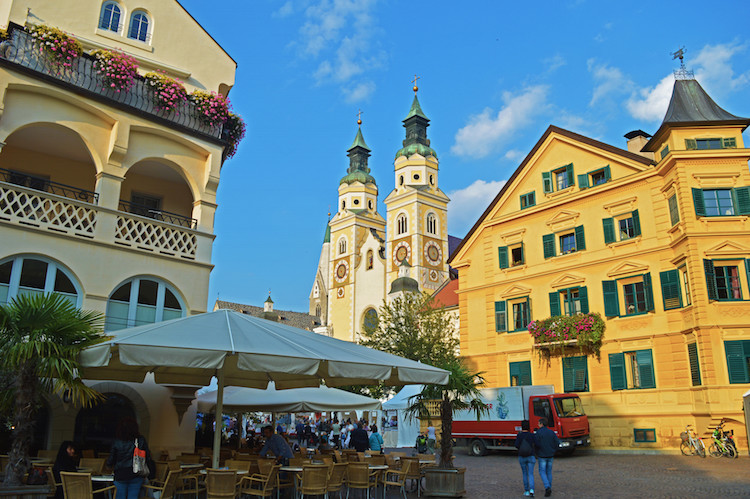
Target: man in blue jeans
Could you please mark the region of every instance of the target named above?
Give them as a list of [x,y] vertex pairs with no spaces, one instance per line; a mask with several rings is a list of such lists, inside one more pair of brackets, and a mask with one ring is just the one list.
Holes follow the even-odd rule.
[[535,433],[536,454],[539,465],[539,473],[542,479],[545,489],[545,497],[551,496],[552,471],[553,457],[559,446],[559,441],[557,436],[552,430],[548,428],[548,422],[546,418],[542,417],[539,421],[539,426]]

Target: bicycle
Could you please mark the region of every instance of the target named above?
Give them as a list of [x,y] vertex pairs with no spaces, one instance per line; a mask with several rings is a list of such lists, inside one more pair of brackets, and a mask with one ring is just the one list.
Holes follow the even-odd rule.
[[706,457],[706,447],[701,438],[697,436],[696,431],[690,427],[693,425],[686,425],[685,430],[680,434],[682,441],[680,448],[683,455],[698,455],[704,458]]
[[723,427],[724,423],[723,420],[714,430],[712,434],[713,441],[709,448],[709,452],[712,457],[720,457],[737,458],[738,456],[736,448],[730,432],[726,432]]

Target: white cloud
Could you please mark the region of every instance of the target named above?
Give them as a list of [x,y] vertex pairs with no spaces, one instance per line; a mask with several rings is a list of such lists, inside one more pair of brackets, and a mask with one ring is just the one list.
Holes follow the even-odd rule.
[[513,149],[509,150],[505,153],[504,158],[509,160],[512,161],[516,161],[524,157],[524,152],[516,149]]
[[279,18],[284,18],[289,16],[294,13],[294,8],[293,4],[291,0],[289,0],[282,5],[277,11],[273,13],[273,16]]
[[547,72],[553,72],[561,67],[566,65],[567,63],[566,59],[559,54],[554,55],[554,56],[543,59],[543,64],[548,65]]
[[727,44],[708,45],[704,46],[692,62],[695,67],[696,77],[704,88],[711,94],[721,95],[738,90],[750,83],[750,71],[736,75],[731,63],[732,57],[739,53],[745,52],[748,48],[748,44],[731,43]]
[[494,181],[485,181],[480,179],[475,181],[470,185],[462,189],[447,193],[451,200],[449,207],[448,224],[450,233],[459,237],[465,235],[505,184],[506,180]]
[[670,74],[662,79],[656,86],[652,87],[641,88],[632,94],[625,104],[627,110],[634,118],[649,122],[653,122],[662,120],[666,112],[671,96],[674,83],[674,77]]
[[504,106],[497,112],[487,108],[481,113],[470,117],[468,124],[456,131],[455,142],[451,149],[454,154],[478,158],[486,157],[511,138],[514,132],[530,124],[547,106],[547,98],[548,86],[538,85],[526,89],[518,96],[506,91],[503,95]]
[[369,81],[358,84],[351,89],[344,88],[342,91],[344,92],[346,102],[351,103],[359,102],[364,100],[374,93],[376,86],[374,82]]
[[597,63],[596,59],[589,59],[587,62],[588,70],[592,75],[595,85],[591,100],[589,105],[593,106],[602,99],[613,94],[627,93],[632,89],[633,85],[632,81],[622,73],[622,71],[618,68]]

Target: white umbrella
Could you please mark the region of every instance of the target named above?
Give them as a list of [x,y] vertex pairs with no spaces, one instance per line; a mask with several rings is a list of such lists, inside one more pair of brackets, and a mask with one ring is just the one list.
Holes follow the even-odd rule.
[[[348,342],[228,310],[212,312],[118,331],[109,341],[88,348],[81,353],[82,376],[88,379],[103,379],[142,382],[148,372],[153,372],[156,383],[208,385],[212,376],[216,376],[218,381],[216,413],[222,412],[224,386],[264,388],[273,380],[278,389],[319,386],[322,379],[329,386],[375,384],[382,381],[389,385],[421,384],[446,384],[450,375],[447,371]],[[218,466],[220,427],[215,431],[213,465]]]
[[[264,390],[242,387],[226,387],[224,391],[223,402],[224,411],[264,411],[276,413],[310,412],[361,410],[379,410],[381,406],[380,401],[343,390],[322,386],[318,388],[302,388],[283,390],[276,390],[270,383],[268,388]],[[199,411],[206,412],[212,411],[217,404],[217,389],[200,394],[197,398]]]

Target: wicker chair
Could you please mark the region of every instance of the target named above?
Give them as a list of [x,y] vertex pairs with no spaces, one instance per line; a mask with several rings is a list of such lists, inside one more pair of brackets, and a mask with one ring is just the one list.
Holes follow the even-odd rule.
[[303,499],[305,495],[325,495],[327,498],[328,486],[329,466],[324,464],[309,464],[303,466],[302,476],[296,489]]
[[179,456],[178,460],[183,463],[190,464],[199,464],[202,457],[198,454],[183,454]]
[[369,463],[370,464],[381,465],[385,465],[386,463],[386,456],[382,454],[374,454],[367,457],[366,457],[365,461]]
[[334,457],[334,461],[337,463],[345,463],[346,461],[345,456],[342,456],[341,452],[337,451],[339,450],[334,450],[333,453]]
[[384,488],[383,495],[386,497],[388,486],[398,486],[404,498],[406,499],[406,490],[405,486],[407,477],[412,463],[411,461],[405,461],[403,465],[402,469],[390,469],[384,472],[382,479],[382,483]]
[[82,457],[79,462],[79,468],[86,468],[91,470],[92,475],[101,475],[105,463],[105,459],[101,458],[88,458]]
[[238,494],[237,474],[237,470],[206,469],[206,494],[208,499],[234,498]]
[[[65,499],[93,499],[93,493],[91,475],[90,473],[60,472],[61,480]],[[98,489],[97,493],[116,489],[114,486],[109,486],[102,489]]]
[[276,486],[280,465],[272,465],[267,474],[255,474],[251,476],[246,476],[241,479],[239,486],[239,491],[241,495],[249,495],[259,497],[272,497],[275,486]]
[[422,476],[418,457],[403,457],[400,459],[401,463],[402,470],[408,466],[408,472],[406,476],[406,480],[412,480],[413,484],[413,488],[416,488],[419,497],[421,494],[421,482]]
[[377,472],[370,472],[368,463],[351,462],[347,464],[347,476],[346,480],[347,486],[347,499],[352,488],[353,489],[367,490],[367,498],[369,499],[370,495],[370,488],[377,485]]
[[251,460],[228,459],[225,463],[226,467],[232,470],[235,470],[249,472],[252,464]]
[[345,481],[347,470],[347,463],[334,463],[332,465],[328,480],[328,485],[327,489],[328,493],[336,492],[340,498]]
[[52,468],[48,467],[45,471],[47,476],[47,484],[50,488],[50,494],[46,497],[54,497],[56,494],[57,488],[62,486],[62,482],[56,482],[54,475],[52,471]]
[[173,499],[175,495],[177,483],[180,473],[173,471],[167,471],[167,474],[163,482],[157,485],[153,480],[151,484],[144,485],[143,487],[154,492],[158,491],[160,494],[160,499]]

